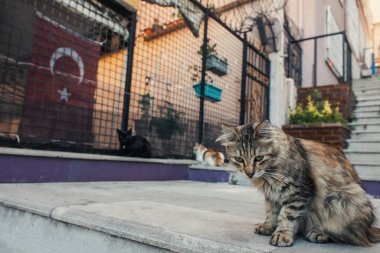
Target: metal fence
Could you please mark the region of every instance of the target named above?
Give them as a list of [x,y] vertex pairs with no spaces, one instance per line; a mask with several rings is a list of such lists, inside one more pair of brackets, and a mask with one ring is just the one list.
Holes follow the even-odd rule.
[[247,42],[246,36],[236,34],[218,18],[214,11],[203,6],[197,1],[192,1],[204,15],[199,38],[193,36],[176,8],[160,6],[142,2],[138,13],[120,12],[121,8],[110,5],[113,1],[56,0],[0,0],[0,141],[1,145],[86,152],[117,153],[119,146],[116,129],[133,129],[135,133],[146,137],[151,144],[153,157],[191,157],[194,142],[202,142],[209,147],[216,147],[214,141],[220,130],[220,123],[236,125],[249,120],[260,120],[267,117],[268,110],[269,62],[268,58]]

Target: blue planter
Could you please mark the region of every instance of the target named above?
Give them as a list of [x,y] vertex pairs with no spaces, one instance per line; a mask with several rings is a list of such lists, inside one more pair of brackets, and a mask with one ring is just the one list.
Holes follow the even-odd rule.
[[209,55],[206,60],[206,69],[209,70],[219,76],[223,76],[227,74],[228,72],[228,64],[226,61],[222,60],[216,56],[214,55]]
[[[221,101],[221,99],[222,89],[219,88],[211,84],[205,83],[204,95],[205,99],[206,99],[212,102],[216,102]],[[195,91],[197,97],[200,97],[201,89],[201,83],[196,83],[198,84],[194,84],[193,87]]]

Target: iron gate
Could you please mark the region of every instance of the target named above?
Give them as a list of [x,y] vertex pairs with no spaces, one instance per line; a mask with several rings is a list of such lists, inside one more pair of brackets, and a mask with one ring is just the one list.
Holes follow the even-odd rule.
[[[269,118],[269,84],[270,60],[255,48],[246,43],[245,42],[243,60],[244,61],[243,66],[242,91],[241,106],[240,123],[243,124],[247,122],[258,122]],[[244,39],[246,42],[247,38],[245,33]]]

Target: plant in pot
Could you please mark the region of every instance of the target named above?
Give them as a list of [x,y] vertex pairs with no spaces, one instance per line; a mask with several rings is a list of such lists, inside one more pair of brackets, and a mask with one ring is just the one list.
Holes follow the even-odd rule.
[[[205,75],[205,81],[204,95],[205,99],[210,101],[213,102],[217,102],[221,100],[222,89],[219,88],[213,85],[214,81],[212,77],[206,72]],[[200,97],[201,93],[201,82],[198,81],[201,79],[202,68],[198,65],[193,65],[189,66],[188,70],[192,75],[191,79],[193,82],[197,82],[197,83],[193,85],[193,87],[195,91],[197,97]]]
[[307,139],[325,143],[334,146],[339,149],[344,149],[347,145],[346,139],[349,137],[350,131],[347,127],[347,121],[343,116],[338,107],[333,108],[328,100],[321,101],[319,92],[315,91],[312,95],[307,97],[307,102],[306,107],[299,103],[296,107],[290,114],[289,121],[290,124],[283,126],[283,130],[288,134],[298,138]]
[[142,106],[140,108],[142,113],[141,114],[140,119],[135,120],[135,129],[136,133],[143,136],[147,136],[147,133],[150,132],[151,109],[153,102],[154,97],[152,96],[148,93],[141,95],[141,99],[137,102]]
[[178,11],[171,13],[171,17],[170,21],[165,23],[165,29],[175,28],[176,27],[184,23],[184,19],[182,13]]
[[[207,49],[206,70],[208,70],[219,76],[222,76],[227,75],[228,71],[228,62],[227,58],[223,57],[223,58],[219,57],[216,47],[217,47],[217,43],[211,43],[211,39],[207,39]],[[202,56],[203,45],[202,44],[197,52],[197,54]]]
[[160,108],[159,109],[159,113],[158,117],[153,117],[152,120],[152,124],[154,127],[156,131],[158,138],[163,139],[169,139],[177,132],[182,134],[183,130],[182,124],[180,120],[180,115],[181,113],[174,109],[173,104],[167,101],[164,101],[165,105]]
[[316,89],[311,96],[307,96],[307,104],[304,108],[301,104],[298,104],[294,110],[290,113],[289,122],[292,124],[311,124],[334,123],[339,123],[343,125],[347,125],[347,121],[343,117],[340,111],[338,106],[334,108],[331,108],[331,104],[328,100],[320,101],[320,94]]

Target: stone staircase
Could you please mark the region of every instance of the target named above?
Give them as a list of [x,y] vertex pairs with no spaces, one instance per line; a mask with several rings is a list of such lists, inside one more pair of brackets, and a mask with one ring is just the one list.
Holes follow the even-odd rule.
[[347,141],[349,143],[348,147],[344,152],[354,166],[362,180],[373,181],[380,181],[380,77],[374,77],[369,79],[355,80],[353,83],[353,90],[357,98],[356,108],[355,112],[357,120],[350,124],[353,128],[351,135],[351,139]]

